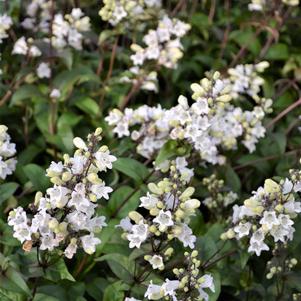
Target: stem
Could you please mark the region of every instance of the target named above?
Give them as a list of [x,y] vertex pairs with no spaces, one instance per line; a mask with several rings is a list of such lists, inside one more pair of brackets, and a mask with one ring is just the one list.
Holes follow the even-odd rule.
[[217,263],[225,258],[234,254],[235,252],[236,254],[236,250],[232,250],[232,251],[226,253],[215,260],[204,267],[205,271],[207,269],[209,269]]
[[87,261],[88,257],[88,256],[86,253],[83,258],[80,262],[80,264],[79,264],[77,269],[75,271],[73,277],[74,275],[74,279],[75,278],[81,273],[83,268]]
[[177,11],[181,11],[184,6],[185,4],[186,6],[186,0],[180,0],[175,7],[171,13],[171,16],[173,17],[179,12]]
[[301,98],[299,98],[299,99],[284,110],[280,113],[269,123],[268,122],[267,128],[269,128],[273,126],[275,124],[281,119],[293,110],[300,105],[301,105]]
[[275,155],[262,158],[255,160],[252,161],[241,165],[236,166],[232,169],[237,170],[238,170],[254,164],[259,163],[265,161],[273,160],[283,156],[290,155],[292,155],[298,152],[301,152],[301,148],[293,150],[292,150],[280,155]]
[[119,106],[120,110],[124,110],[124,108],[125,108],[132,97],[139,89],[142,84],[142,81],[140,80],[136,80],[138,81],[134,84],[133,84],[131,89],[127,95],[125,96],[123,100]]

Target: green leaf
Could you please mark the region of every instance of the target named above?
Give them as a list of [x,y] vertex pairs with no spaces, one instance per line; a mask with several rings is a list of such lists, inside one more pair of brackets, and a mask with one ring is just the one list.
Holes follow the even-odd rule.
[[108,286],[105,290],[104,294],[103,301],[123,301],[124,299],[124,291],[129,287],[126,285],[121,281],[118,281]]
[[268,51],[265,58],[269,60],[284,60],[288,59],[289,55],[289,53],[288,46],[285,44],[279,43],[271,46]]
[[106,245],[114,235],[116,231],[116,225],[120,224],[119,223],[119,220],[115,219],[110,219],[106,227],[103,228],[99,235],[96,236],[101,240],[101,244],[98,245],[96,249],[96,254],[100,254]]
[[63,259],[61,258],[54,264],[47,268],[45,274],[45,278],[51,280],[55,282],[57,282],[60,280],[65,279],[71,281],[75,281],[75,280],[71,274],[69,272],[65,263]]
[[246,30],[240,31],[242,30],[231,31],[230,38],[232,39],[236,42],[242,47],[246,47],[249,50],[255,55],[259,53],[261,48],[259,41],[254,32],[250,30]]
[[17,286],[29,296],[31,296],[31,292],[25,281],[22,276],[22,274],[11,267],[9,267],[5,272],[6,277],[16,284]]
[[41,293],[37,293],[34,298],[33,301],[63,301],[59,299],[51,296],[46,295]]
[[45,170],[39,166],[35,164],[29,164],[25,166],[24,165],[23,170],[24,172],[33,185],[34,188],[38,191],[44,191],[49,187],[50,183],[48,179],[45,174]]
[[134,159],[130,158],[118,158],[113,164],[113,168],[123,173],[136,181],[136,182],[141,183],[149,174],[149,172],[146,166]]
[[80,84],[88,81],[93,82],[99,82],[99,77],[94,73],[92,69],[86,66],[79,66],[71,70],[66,70],[60,73],[54,80],[54,86],[60,90],[62,95],[62,98],[66,97],[69,93],[71,93],[73,89],[76,84]]
[[134,261],[129,259],[129,257],[123,255],[118,253],[110,253],[112,254],[107,254],[95,259],[95,261],[106,261],[110,267],[112,271],[118,278],[123,280],[124,281],[129,282],[132,280],[134,273]]
[[8,183],[5,183],[1,185],[0,186],[0,205],[11,196],[13,195],[17,188],[18,188],[19,184],[12,182]]
[[226,183],[232,190],[236,192],[240,192],[241,186],[240,178],[239,178],[237,174],[233,169],[232,167],[228,165],[228,166],[225,167],[225,179]]
[[167,160],[171,158],[177,154],[176,151],[177,150],[178,142],[174,140],[170,140],[166,142],[160,150],[155,161],[156,165],[158,165]]
[[139,199],[141,194],[141,190],[138,190],[138,191],[134,193],[134,189],[128,186],[123,186],[121,187],[120,187],[112,193],[107,207],[108,210],[110,215],[115,214],[117,211],[117,217],[122,218],[126,217],[130,211],[136,210],[139,204]]
[[[26,296],[20,293],[4,289],[5,288],[0,287],[0,300],[3,301],[24,301],[28,300]],[[1,278],[0,276],[0,280],[1,282]]]
[[11,101],[11,105],[24,105],[24,101],[28,99],[38,98],[40,99],[45,97],[39,90],[37,86],[33,85],[24,85],[19,88],[16,91],[13,95]]
[[89,97],[81,97],[76,100],[75,105],[81,110],[91,116],[97,116],[100,114],[100,110],[98,105],[96,102],[96,101]]

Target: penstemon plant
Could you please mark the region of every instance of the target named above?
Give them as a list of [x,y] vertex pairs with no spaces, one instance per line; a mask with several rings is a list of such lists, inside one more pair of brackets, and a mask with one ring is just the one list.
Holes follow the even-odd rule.
[[0,301],[142,301],[153,300],[182,301],[255,300],[278,301],[301,300],[300,250],[301,174],[298,164],[301,152],[300,123],[301,88],[300,30],[300,4],[298,0],[199,1],[167,0],[83,0],[39,0],[5,1],[0,2],[0,296]]

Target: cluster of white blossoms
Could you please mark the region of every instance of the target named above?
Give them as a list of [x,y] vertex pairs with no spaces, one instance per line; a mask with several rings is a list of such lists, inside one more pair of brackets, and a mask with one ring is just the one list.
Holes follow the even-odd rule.
[[149,30],[147,34],[143,38],[143,42],[148,46],[144,47],[137,44],[132,44],[131,48],[135,53],[131,55],[131,59],[134,65],[129,70],[126,75],[121,78],[121,82],[131,82],[135,85],[139,84],[143,90],[157,91],[157,74],[155,70],[162,66],[171,69],[176,69],[178,60],[182,58],[183,54],[183,47],[180,39],[189,31],[190,25],[174,18],[172,19],[165,15],[163,17],[159,22],[156,30]]
[[24,36],[21,36],[15,43],[12,52],[12,54],[25,55],[23,56],[38,57],[42,55],[42,54],[41,50],[35,45],[34,44],[34,40],[31,38],[26,39]]
[[91,26],[89,17],[84,15],[80,8],[73,8],[70,14],[66,14],[64,17],[62,14],[57,14],[54,16],[54,20],[52,28],[52,34],[53,32],[52,41],[52,45],[57,49],[62,49],[66,47],[66,46],[70,46],[77,50],[82,50],[83,36],[83,32],[89,31]]
[[[257,141],[265,135],[265,128],[261,125],[266,113],[270,113],[272,103],[270,99],[261,98],[258,94],[261,81],[257,80],[255,85],[250,82],[239,87],[240,76],[247,77],[245,73],[234,72],[236,68],[229,71],[233,74],[223,79],[218,71],[201,80],[200,84],[196,83],[191,85],[194,103],[189,106],[187,97],[179,96],[178,104],[170,109],[163,109],[159,104],[156,108],[144,105],[136,109],[126,108],[124,112],[114,108],[105,119],[109,125],[114,126],[113,132],[120,138],[124,136],[131,136],[132,140],[137,141],[137,152],[148,159],[163,146],[165,142],[171,139],[186,141],[200,155],[201,159],[214,164],[221,164],[225,163],[225,157],[221,155],[219,149],[236,149],[239,138],[250,152],[254,151]],[[251,94],[256,103],[252,111],[245,110],[230,103],[231,99],[241,100]],[[256,65],[250,75],[254,78],[254,70],[263,70],[264,62]]]
[[[251,3],[248,4],[248,7],[250,11],[262,11],[274,6],[275,5],[275,1],[273,0],[252,0]],[[282,0],[282,3],[289,6],[298,6],[299,4],[299,0]]]
[[89,135],[86,143],[80,138],[74,138],[74,144],[77,149],[72,158],[68,155],[64,155],[64,162],[52,162],[50,166],[47,170],[47,175],[54,186],[47,189],[45,197],[41,192],[37,192],[34,203],[25,211],[21,206],[10,212],[8,219],[8,225],[13,226],[14,232],[13,236],[23,243],[24,250],[30,250],[32,246],[36,246],[41,250],[47,250],[51,251],[57,248],[63,249],[64,255],[68,258],[72,258],[79,247],[82,247],[86,253],[91,254],[95,252],[96,246],[102,241],[94,235],[106,225],[105,221],[105,217],[95,215],[96,203],[100,198],[108,199],[112,188],[105,185],[105,182],[98,177],[98,173],[112,168],[112,163],[117,159],[109,153],[107,146],[98,146],[101,136],[102,129],[98,128],[94,133]]
[[161,0],[103,0],[104,5],[99,12],[99,14],[104,21],[108,21],[112,26],[116,26],[122,22],[123,26],[126,26],[130,23],[135,23],[135,21],[144,20],[148,17],[156,16],[159,11],[161,7]]
[[[4,15],[0,15],[0,44],[2,44],[4,39],[6,39],[8,36],[8,31],[11,27],[13,23],[11,17],[5,14]],[[0,68],[0,75],[2,74],[2,70]],[[0,54],[0,62],[1,60],[1,52]]]
[[207,177],[203,178],[202,183],[206,188],[209,194],[209,196],[204,199],[203,202],[209,209],[213,209],[214,213],[216,210],[218,215],[221,210],[222,210],[232,204],[238,199],[238,195],[235,193],[231,191],[227,191],[225,185],[224,180],[220,179],[219,180],[215,174],[214,174],[209,177]]
[[8,37],[8,33],[7,33],[10,28],[11,27],[13,23],[11,17],[5,14],[4,15],[0,15],[0,45],[3,41],[3,40],[7,38]]
[[142,243],[147,243],[153,246],[154,253],[144,258],[156,269],[164,269],[164,256],[170,256],[169,251],[166,255],[159,253],[164,244],[176,238],[186,247],[194,248],[194,244],[196,239],[188,225],[191,216],[194,215],[196,209],[200,206],[200,202],[196,199],[191,198],[195,189],[187,185],[193,175],[193,170],[188,168],[185,157],[178,157],[173,161],[165,161],[160,167],[162,174],[169,172],[169,176],[165,178],[157,183],[148,183],[148,194],[140,198],[140,206],[149,212],[144,217],[136,211],[130,212],[127,218],[122,219],[119,226],[126,232],[122,236],[129,241],[129,248],[140,248]]
[[0,178],[4,180],[7,176],[12,174],[14,171],[16,167],[17,160],[12,157],[16,155],[16,145],[10,141],[11,137],[10,136],[7,132],[8,128],[4,125],[0,125]]
[[235,66],[235,68],[229,68],[227,72],[229,76],[229,81],[231,84],[231,96],[235,99],[239,98],[240,95],[245,94],[250,96],[256,101],[260,101],[260,97],[258,96],[264,83],[264,79],[258,73],[262,73],[265,69],[269,67],[269,63],[267,61],[263,61],[256,64],[246,64],[242,65],[242,64]]
[[296,170],[290,170],[290,179],[281,180],[280,184],[270,179],[266,180],[263,187],[254,192],[252,197],[244,201],[243,206],[234,205],[233,210],[233,215],[232,219],[233,227],[226,232],[222,234],[221,239],[228,239],[235,238],[239,240],[245,237],[249,240],[248,252],[255,252],[258,257],[262,251],[271,249],[268,242],[273,240],[276,245],[280,243],[285,245],[289,241],[293,239],[293,234],[295,230],[293,226],[294,222],[293,220],[301,211],[301,203],[295,200],[295,196],[297,192],[301,191],[301,172]]
[[[172,272],[173,272],[175,279],[171,280],[167,278],[162,284],[155,284],[151,281],[146,290],[144,297],[150,300],[166,300],[179,301],[183,300],[190,301],[200,301],[204,300],[207,301],[209,300],[209,296],[205,289],[209,289],[211,292],[215,292],[215,288],[212,276],[208,274],[202,275],[200,269],[201,261],[197,259],[198,251],[194,250],[191,253],[185,252],[184,266],[180,268],[174,268]],[[140,301],[140,300],[133,298],[126,298],[125,301]]]
[[180,38],[184,36],[188,31],[190,29],[190,25],[181,21],[177,19],[172,19],[165,15],[159,22],[158,26],[156,30],[149,30],[147,34],[143,38],[143,42],[148,46],[144,48],[137,44],[132,44],[131,49],[136,53],[131,56],[131,60],[135,66],[139,66],[143,65],[146,61],[150,60],[154,60],[159,66],[162,65],[168,68],[175,68],[178,60],[183,56],[182,49],[183,47],[181,43]]
[[[52,1],[38,0],[33,0],[27,7],[26,11],[28,16],[23,20],[22,25],[25,29],[35,32],[40,32],[46,35],[43,39],[44,42],[51,43],[54,48],[58,50],[61,50],[68,46],[69,46],[77,50],[82,50],[83,38],[84,40],[83,32],[86,32],[90,30],[90,18],[84,14],[80,8],[73,8],[70,14],[62,15],[62,13],[55,13],[52,20],[53,9],[55,9],[55,5]],[[25,41],[25,37],[21,38]]]
[[31,0],[27,7],[26,8],[26,17],[21,23],[22,27],[27,30],[30,30],[35,32],[40,31],[44,33],[48,33],[49,32],[50,22],[52,17],[51,10],[53,5],[53,1],[43,0]]
[[[158,300],[160,299],[178,301],[183,300],[185,295],[185,300],[208,300],[208,295],[203,289],[208,288],[214,292],[213,278],[209,275],[204,275],[200,276],[200,266],[201,262],[197,259],[198,253],[194,248],[196,239],[189,225],[190,218],[200,206],[200,202],[196,199],[191,198],[195,189],[188,184],[193,176],[193,170],[187,167],[188,164],[185,157],[178,157],[174,160],[162,162],[157,168],[162,174],[163,179],[156,183],[149,183],[147,195],[140,198],[140,207],[149,212],[143,216],[136,211],[130,212],[128,216],[121,221],[119,226],[124,230],[122,237],[128,240],[130,248],[140,248],[144,250],[150,250],[144,257],[153,270],[165,271],[165,262],[167,262],[175,251],[169,244],[175,239],[179,240],[185,248],[189,248],[192,250],[184,253],[186,265],[182,268],[174,268],[173,270],[176,280],[166,279],[162,285],[155,284],[151,281],[145,293],[144,297],[150,300]],[[164,177],[167,172],[169,177]]]

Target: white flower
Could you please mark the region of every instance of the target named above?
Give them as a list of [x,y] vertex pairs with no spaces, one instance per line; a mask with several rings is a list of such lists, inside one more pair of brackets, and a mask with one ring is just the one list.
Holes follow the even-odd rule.
[[275,242],[276,242],[280,241],[285,242],[286,235],[287,237],[289,233],[288,228],[281,225],[276,225],[275,227],[274,225],[270,231],[270,232],[273,237]]
[[268,251],[269,249],[269,248],[263,241],[259,242],[254,240],[255,241],[250,241],[250,245],[248,249],[248,252],[255,252],[257,256],[260,256],[261,252],[264,251]]
[[140,221],[139,224],[134,225],[132,228],[132,233],[137,236],[139,236],[142,240],[146,240],[148,233],[148,226],[146,223],[145,225],[143,221]]
[[105,171],[108,169],[112,169],[112,162],[114,162],[118,159],[114,156],[109,154],[111,153],[108,151],[102,152],[100,151],[95,154],[96,165],[100,171]]
[[24,36],[20,38],[15,42],[13,49],[12,54],[17,54],[26,55],[28,51],[28,47]]
[[205,300],[207,301],[209,300],[209,296],[208,295],[204,290],[205,288],[209,288],[212,292],[215,292],[215,288],[212,275],[206,274],[201,278],[202,282],[200,283],[199,294],[200,298],[201,296],[201,300]]
[[40,78],[50,78],[51,74],[51,70],[49,66],[49,63],[46,63],[42,62],[42,64],[41,62],[37,68],[37,76]]
[[146,297],[150,300],[158,300],[164,296],[164,294],[162,290],[160,285],[154,285],[151,280],[146,292],[145,293],[144,297]]
[[162,256],[156,255],[153,256],[148,260],[150,264],[151,264],[153,269],[163,269],[164,267],[163,259]]
[[290,180],[286,178],[282,188],[282,192],[283,194],[287,194],[291,192],[293,188],[294,185],[293,184]]
[[260,219],[260,224],[261,224],[269,230],[275,225],[279,225],[279,220],[277,219],[275,211],[265,211],[261,220]]
[[61,94],[60,90],[56,89],[52,89],[51,94],[50,92],[50,97],[55,99],[60,98]]
[[140,248],[141,244],[144,240],[144,239],[137,235],[133,234],[129,234],[128,233],[127,238],[129,241],[129,248],[135,248],[133,247]]
[[249,234],[252,224],[249,222],[244,223],[240,222],[239,225],[238,225],[234,227],[234,231],[238,234],[238,237],[239,239],[245,236],[249,235]]
[[68,188],[61,186],[55,186],[52,188],[48,188],[47,191],[48,196],[49,194],[49,199],[51,204],[53,208],[63,208],[67,203],[69,199],[70,195],[70,191]]
[[172,226],[174,225],[174,221],[173,223],[171,212],[169,211],[160,210],[158,216],[152,221],[159,224],[159,227],[160,231],[164,231],[167,227]]
[[[162,289],[164,293],[164,296],[170,296],[175,297],[176,295],[175,290],[179,289],[180,281],[176,280],[173,280],[165,279],[165,281],[162,286]],[[173,298],[173,300],[178,300],[174,298]]]
[[64,253],[65,256],[70,259],[76,254],[77,248],[77,242],[75,241],[76,242],[71,241],[65,250]]
[[147,196],[141,197],[140,199],[141,205],[140,203],[139,207],[144,207],[144,208],[149,210],[155,207],[156,207],[157,201],[158,203],[158,198],[148,192],[147,191]]
[[107,200],[109,199],[109,193],[110,193],[114,190],[111,187],[107,186],[106,187],[104,182],[103,182],[99,184],[95,184],[91,186],[91,192],[95,194],[97,198],[98,199],[103,198]]
[[95,237],[93,233],[89,234],[91,235],[87,235],[83,236],[80,238],[82,243],[83,248],[86,253],[90,255],[94,253],[96,250],[96,245],[100,244],[101,242],[101,240],[100,239]]
[[55,238],[53,233],[48,233],[50,234],[43,235],[41,238],[41,242],[40,249],[43,250],[47,250],[51,251],[56,247],[59,245],[59,240]]
[[196,236],[191,233],[193,233],[191,229],[187,224],[183,223],[179,225],[180,229],[180,234],[177,235],[177,238],[182,242],[184,247],[188,247],[188,246],[192,249],[193,249],[195,245],[194,245],[196,241]]
[[130,222],[130,218],[128,217],[126,217],[120,220],[120,224],[115,227],[119,227],[121,228],[125,231],[129,231],[128,232],[132,231],[132,227],[133,227],[132,223]]

